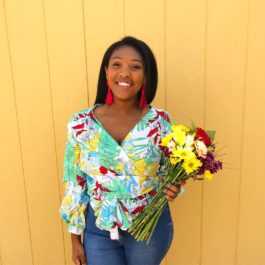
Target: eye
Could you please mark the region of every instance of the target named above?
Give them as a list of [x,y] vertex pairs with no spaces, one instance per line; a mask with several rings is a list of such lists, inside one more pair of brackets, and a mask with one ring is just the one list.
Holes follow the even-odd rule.
[[131,67],[133,70],[137,70],[142,69],[142,66],[140,65],[134,65]]
[[120,65],[120,63],[119,62],[116,62],[112,63],[112,66],[117,67],[121,66]]

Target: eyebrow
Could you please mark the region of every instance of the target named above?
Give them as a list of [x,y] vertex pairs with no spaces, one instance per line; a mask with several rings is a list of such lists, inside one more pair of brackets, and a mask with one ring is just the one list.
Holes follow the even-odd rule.
[[[121,57],[117,56],[113,57],[109,60],[118,59],[123,59]],[[143,63],[143,61],[139,59],[132,59],[132,61],[137,61]]]

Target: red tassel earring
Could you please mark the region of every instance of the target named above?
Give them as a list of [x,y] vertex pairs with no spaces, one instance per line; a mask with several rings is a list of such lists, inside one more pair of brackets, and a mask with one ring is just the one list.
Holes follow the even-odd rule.
[[143,84],[141,90],[141,96],[139,105],[141,109],[142,107],[142,109],[146,107],[147,105],[145,94],[146,86],[147,85]]
[[113,104],[113,96],[111,91],[110,86],[108,82],[108,79],[106,82],[108,89],[107,95],[105,99],[105,104],[109,104],[107,105]]

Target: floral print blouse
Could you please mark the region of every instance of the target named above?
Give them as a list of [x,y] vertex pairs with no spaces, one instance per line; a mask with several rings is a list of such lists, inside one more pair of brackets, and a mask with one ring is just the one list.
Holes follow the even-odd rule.
[[97,227],[101,229],[110,231],[112,229],[118,227],[123,230],[127,230],[131,224],[134,218],[152,199],[155,194],[159,184],[160,176],[163,176],[164,170],[162,154],[159,148],[160,139],[170,132],[171,126],[169,115],[163,110],[152,107],[127,135],[121,144],[118,144],[106,130],[100,122],[95,116],[93,111],[100,104],[97,104],[92,107],[76,113],[71,119],[68,124],[68,131],[64,161],[64,176],[65,192],[60,209],[60,214],[63,220],[70,225],[68,227],[69,232],[76,234],[81,234],[85,228],[85,212],[89,202],[97,217],[96,222]]

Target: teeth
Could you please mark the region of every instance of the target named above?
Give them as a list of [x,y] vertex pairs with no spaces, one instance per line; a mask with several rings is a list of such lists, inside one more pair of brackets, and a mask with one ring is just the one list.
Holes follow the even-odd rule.
[[123,82],[118,82],[119,87],[120,86],[124,86],[129,87],[131,85],[129,83]]

